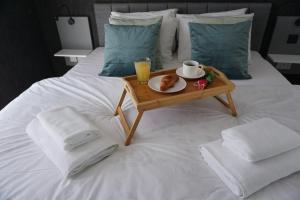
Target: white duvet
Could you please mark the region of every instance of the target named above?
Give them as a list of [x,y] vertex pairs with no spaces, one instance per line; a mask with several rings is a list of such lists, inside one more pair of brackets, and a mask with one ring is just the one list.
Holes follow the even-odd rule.
[[[271,72],[264,75],[266,79],[259,79],[264,76],[259,73],[253,72],[254,79],[240,83],[236,81],[237,87],[233,94],[239,115],[237,118],[232,117],[226,109],[217,101],[211,98],[180,105],[145,112],[130,146],[123,147],[124,133],[117,118],[112,115],[123,87],[119,78],[98,77],[99,65],[91,62],[95,57],[84,60],[63,77],[47,79],[36,83],[3,109],[0,114],[0,199],[99,199],[103,200],[126,199],[148,199],[163,200],[186,199],[227,200],[238,199],[223,183],[207,165],[200,155],[198,148],[201,144],[221,138],[221,130],[264,117],[269,117],[291,128],[300,133],[300,90],[290,84],[257,54],[252,63],[264,66],[258,70]],[[89,119],[110,134],[110,138],[121,145],[120,149],[110,157],[88,169],[72,179],[62,179],[59,171],[27,135],[25,131],[26,125],[41,111],[64,105],[74,106]],[[300,172],[274,183],[251,195],[249,199],[269,200],[300,199]],[[127,116],[131,119],[136,115],[129,99],[127,97],[124,108]],[[251,70],[257,70],[252,65]]]

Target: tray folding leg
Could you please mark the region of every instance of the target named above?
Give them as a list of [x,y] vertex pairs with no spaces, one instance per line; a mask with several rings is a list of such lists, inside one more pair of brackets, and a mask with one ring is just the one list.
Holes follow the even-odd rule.
[[118,109],[121,108],[123,102],[125,98],[127,92],[124,88],[118,104],[115,111],[114,116],[117,116],[118,114]]
[[126,136],[125,145],[128,146],[131,142],[131,140],[134,135],[136,129],[139,123],[144,111],[138,110],[137,111],[137,115],[132,125],[133,126],[130,126],[126,119],[121,107],[126,95],[127,91],[124,89],[122,94],[121,96],[115,112],[115,116],[119,115],[120,117],[120,121],[123,127],[127,137]]
[[236,117],[237,116],[237,112],[232,98],[230,92],[227,92],[226,95],[229,105],[229,107],[231,110],[233,116]]
[[230,109],[231,111],[232,116],[236,117],[237,116],[237,112],[232,98],[230,92],[226,92],[226,97],[228,102],[227,102],[222,98],[218,96],[213,96],[226,107]]
[[125,141],[125,145],[128,146],[131,142],[131,140],[139,123],[140,120],[143,114],[143,111],[136,111],[138,112],[136,117],[131,127],[130,128],[128,134],[127,132],[127,137]]

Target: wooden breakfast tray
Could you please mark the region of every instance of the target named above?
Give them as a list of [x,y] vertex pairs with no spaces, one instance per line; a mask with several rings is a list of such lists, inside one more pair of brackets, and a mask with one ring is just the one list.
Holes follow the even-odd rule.
[[[186,102],[207,97],[215,97],[219,101],[225,106],[230,109],[233,116],[237,115],[236,109],[232,98],[230,93],[236,87],[223,73],[216,69],[212,67],[205,67],[205,72],[213,71],[215,75],[213,82],[208,85],[204,90],[200,90],[192,84],[196,81],[194,80],[189,80],[185,79],[187,85],[185,89],[175,93],[162,93],[151,90],[147,84],[143,85],[138,82],[136,75],[132,76],[128,76],[123,78],[124,84],[124,89],[118,104],[115,112],[115,116],[119,115],[121,123],[127,136],[125,143],[125,145],[129,145],[140,120],[142,116],[144,111],[150,110],[158,108]],[[125,117],[121,107],[125,97],[127,93],[132,99],[133,103],[137,110],[137,115],[131,127]],[[170,74],[176,74],[176,69],[170,69],[151,73],[150,78],[156,76]],[[219,96],[217,96],[221,94],[226,94],[227,102]]]

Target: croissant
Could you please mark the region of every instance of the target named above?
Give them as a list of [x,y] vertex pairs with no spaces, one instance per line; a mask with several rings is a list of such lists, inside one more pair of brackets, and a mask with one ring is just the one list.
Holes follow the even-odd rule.
[[160,90],[163,91],[164,91],[174,86],[177,81],[179,80],[178,76],[174,74],[175,75],[167,75],[162,77],[160,83]]

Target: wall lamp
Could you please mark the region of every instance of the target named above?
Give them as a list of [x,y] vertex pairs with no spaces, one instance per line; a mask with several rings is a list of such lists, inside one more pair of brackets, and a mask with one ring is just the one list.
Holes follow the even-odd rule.
[[[71,12],[69,8],[66,4],[62,4],[59,8],[60,11],[64,9],[66,9],[67,13],[67,16],[69,16],[68,23],[70,25],[76,24],[75,23],[75,21],[72,17]],[[56,16],[56,22],[58,20],[58,16]]]

